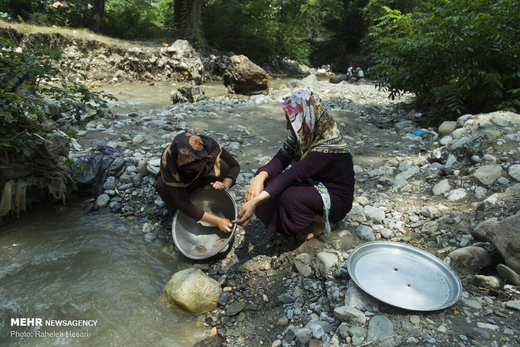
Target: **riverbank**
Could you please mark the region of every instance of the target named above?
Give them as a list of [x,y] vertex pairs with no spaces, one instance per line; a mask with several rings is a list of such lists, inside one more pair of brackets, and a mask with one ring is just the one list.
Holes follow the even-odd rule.
[[[286,134],[281,104],[283,98],[300,89],[310,89],[321,97],[347,139],[356,164],[356,193],[354,207],[329,238],[319,237],[304,243],[269,234],[255,218],[246,228],[239,228],[229,253],[206,261],[189,262],[189,266],[200,268],[222,285],[223,292],[217,309],[199,317],[208,337],[201,345],[251,346],[266,345],[339,346],[343,345],[498,346],[518,346],[520,299],[518,285],[497,273],[497,266],[505,261],[491,242],[475,239],[474,232],[483,223],[499,222],[519,214],[519,116],[505,112],[463,116],[448,129],[419,129],[417,123],[421,116],[411,108],[413,96],[407,95],[392,101],[369,81],[332,84],[311,75],[305,78],[288,79],[264,95],[247,98],[214,97],[191,104],[179,104],[166,108],[94,117],[84,125],[76,124],[78,147],[71,152],[73,158],[88,154],[101,153],[113,159],[101,193],[87,202],[91,209],[107,209],[140,228],[144,243],[159,243],[177,255],[171,241],[170,224],[164,205],[154,190],[157,161],[163,148],[178,133],[186,130],[212,136],[236,157],[242,168],[238,181],[231,191],[240,205],[254,171],[276,153]],[[354,284],[345,266],[349,255],[356,246],[370,240],[387,240],[411,245],[423,249],[449,264],[461,279],[463,287],[462,297],[453,307],[431,312],[413,312],[396,308],[369,297]],[[175,336],[168,336],[163,342],[175,344]]]
[[[285,135],[280,102],[297,89],[309,89],[321,96],[347,138],[352,150],[356,167],[356,197],[353,209],[329,238],[319,237],[303,244],[268,233],[257,219],[245,228],[238,228],[232,249],[221,257],[192,263],[219,282],[224,290],[218,309],[203,316],[204,324],[213,337],[202,345],[218,339],[224,345],[344,345],[487,345],[517,345],[519,289],[496,274],[496,265],[503,261],[491,243],[476,240],[471,233],[482,222],[495,218],[501,220],[518,212],[518,183],[514,169],[519,163],[516,134],[519,130],[518,116],[507,113],[488,114],[462,117],[449,135],[441,135],[438,129],[418,129],[416,121],[422,116],[410,108],[411,95],[392,101],[369,82],[331,84],[312,77],[290,80],[268,95],[240,99],[221,97],[190,104],[177,104],[167,110],[117,115],[115,120],[96,120],[89,123],[78,139],[85,147],[104,144],[117,148],[125,168],[121,176],[109,178],[116,189],[107,186],[104,202],[97,201],[99,208],[109,208],[126,218],[149,219],[142,226],[145,241],[151,241],[157,238],[171,245],[170,222],[153,189],[153,176],[144,169],[141,182],[135,173],[144,167],[152,168],[162,149],[176,133],[187,130],[212,136],[235,156],[241,164],[242,170],[237,183],[231,190],[239,205],[255,170],[268,161],[280,146]],[[462,298],[452,307],[435,312],[412,312],[396,308],[371,298],[357,288],[346,270],[346,262],[351,251],[358,245],[369,240],[387,240],[412,245],[427,251],[451,265],[461,279],[463,286]],[[501,173],[490,182],[482,183],[475,174],[478,168],[493,164],[501,167]],[[342,306],[352,310],[345,317],[336,312]]]

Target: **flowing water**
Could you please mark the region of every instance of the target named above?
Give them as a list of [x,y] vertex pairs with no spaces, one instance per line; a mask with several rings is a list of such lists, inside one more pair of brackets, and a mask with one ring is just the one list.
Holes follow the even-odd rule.
[[[207,336],[207,332],[198,327],[197,317],[183,316],[173,313],[160,302],[159,297],[163,287],[173,273],[188,266],[159,240],[152,243],[144,242],[140,228],[115,218],[113,214],[101,212],[86,213],[78,203],[68,206],[51,209],[45,208],[31,211],[29,216],[4,226],[0,234],[0,345],[28,346],[73,345],[97,345],[110,346],[133,345],[154,345],[189,346]],[[42,318],[40,326],[16,326],[15,318]],[[58,327],[59,321],[86,322],[93,326],[80,326]]]
[[[20,218],[0,228],[0,345],[28,346],[85,345],[119,346],[124,345],[151,345],[190,346],[209,335],[208,329],[200,326],[200,317],[179,315],[164,307],[159,299],[162,289],[173,273],[191,266],[186,259],[171,250],[172,246],[157,240],[151,243],[144,241],[140,223],[120,220],[109,212],[86,212],[80,201],[63,206],[35,208]],[[103,90],[120,99],[110,104],[112,110],[119,113],[144,112],[154,109],[167,109],[170,105],[170,91],[180,86],[171,83],[104,85]],[[279,105],[246,106],[243,121],[247,123],[260,116],[278,119],[280,115]],[[221,82],[212,82],[201,86],[207,96],[214,99],[228,94]],[[259,132],[258,136],[273,136],[281,138],[285,130],[272,128],[266,133]],[[210,125],[219,131],[226,131],[230,125],[217,119]],[[202,131],[209,126],[204,118],[192,123]],[[93,326],[52,326],[62,322],[85,323]],[[259,155],[259,148],[248,148],[249,155]],[[243,157],[245,171],[249,164]],[[274,85],[286,82],[275,80]]]
[[[151,243],[144,241],[140,223],[131,223],[120,220],[108,212],[86,213],[79,202],[58,207],[41,207],[33,209],[20,218],[0,228],[0,345],[26,346],[87,345],[117,346],[126,345],[151,345],[190,346],[208,335],[208,330],[200,327],[200,317],[179,315],[166,308],[159,299],[162,289],[173,273],[191,266],[168,245],[158,240]],[[171,104],[169,98],[170,91],[178,87],[170,83],[136,84],[103,86],[104,90],[120,99],[110,105],[113,110],[120,113],[143,112],[152,109],[167,109]],[[202,86],[208,97],[224,96],[226,92],[220,81]],[[96,326],[51,326],[63,322],[77,324],[88,324]],[[27,322],[23,318],[34,319]]]

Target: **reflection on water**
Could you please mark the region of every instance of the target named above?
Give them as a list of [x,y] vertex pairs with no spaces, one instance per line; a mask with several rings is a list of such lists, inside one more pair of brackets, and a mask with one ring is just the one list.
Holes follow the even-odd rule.
[[[172,106],[170,95],[172,91],[182,86],[191,84],[179,82],[172,83],[166,82],[144,83],[139,83],[114,84],[108,84],[98,88],[98,89],[115,96],[118,100],[109,102],[110,108],[115,112],[123,113],[134,112],[145,112],[152,109],[166,109]],[[203,84],[200,87],[208,98],[223,97],[227,95],[227,90],[221,81],[215,81]]]
[[[79,207],[69,207],[56,211],[32,211],[29,219],[12,222],[0,230],[0,345],[30,346],[65,345],[159,345],[182,346],[190,345],[202,339],[207,333],[196,327],[200,318],[179,316],[164,308],[159,299],[162,289],[173,273],[188,266],[167,250],[163,243],[145,243],[138,227],[115,220],[113,215],[106,213],[85,214]],[[47,326],[46,321],[68,320],[97,320],[96,326],[84,327],[65,327]],[[42,318],[42,327],[11,326],[11,318]],[[71,333],[81,336],[72,338]]]
[[[172,106],[170,95],[172,91],[182,86],[192,85],[185,82],[156,82],[152,83],[134,82],[136,83],[114,84],[109,84],[96,88],[112,95],[119,99],[116,101],[109,101],[109,105],[112,110],[119,113],[140,112],[144,112],[154,109],[166,109]],[[224,97],[228,96],[228,92],[222,81],[210,81],[199,86],[209,99]],[[290,79],[288,78],[274,78],[270,80],[270,88],[273,89],[284,87]]]

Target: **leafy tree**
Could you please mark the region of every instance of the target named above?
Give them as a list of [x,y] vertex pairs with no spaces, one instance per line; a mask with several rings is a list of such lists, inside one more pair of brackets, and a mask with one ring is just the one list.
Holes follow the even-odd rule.
[[369,36],[370,58],[374,65],[368,70],[371,75],[379,79],[379,86],[388,89],[392,97],[403,91],[416,93],[418,105],[423,107],[432,118],[442,119],[453,118],[465,113],[488,112],[502,108],[520,111],[520,30],[520,3],[507,0],[433,0],[428,12],[413,14],[403,14],[399,11],[386,8],[387,14],[381,18]]
[[279,56],[297,60],[304,63],[309,63],[308,57],[311,51],[309,41],[312,37],[315,30],[318,26],[316,1],[310,0],[281,0],[277,1],[261,0],[249,0],[245,1],[233,0],[215,0],[209,2],[203,14],[204,33],[210,45],[218,49],[230,51],[240,54],[245,54],[254,61],[261,63],[267,62],[273,57]]
[[152,5],[149,1],[137,0],[113,0],[106,2],[105,15],[102,21],[100,29],[101,33],[114,37],[131,40],[137,40],[152,39],[164,35],[164,29],[162,24],[157,21],[159,17],[157,12],[158,8]]

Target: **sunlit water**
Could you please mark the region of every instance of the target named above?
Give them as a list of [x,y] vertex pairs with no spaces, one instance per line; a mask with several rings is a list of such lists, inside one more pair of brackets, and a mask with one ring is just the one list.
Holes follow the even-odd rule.
[[[144,241],[142,233],[136,225],[126,224],[109,213],[86,213],[77,205],[72,207],[63,207],[33,211],[28,216],[0,228],[0,345],[28,346],[73,345],[100,345],[104,346],[149,345],[189,346],[206,337],[208,332],[197,326],[200,318],[178,315],[165,308],[159,299],[163,287],[173,273],[187,266],[161,242],[149,243]],[[60,327],[46,326],[46,322],[57,320],[97,320],[95,327]],[[42,318],[42,327],[12,326],[11,318]]]
[[[164,307],[159,299],[162,289],[174,272],[190,266],[186,259],[170,249],[171,245],[156,241],[150,244],[144,240],[140,224],[136,222],[125,222],[108,212],[86,213],[79,203],[57,207],[43,207],[29,211],[19,219],[0,228],[0,345],[27,346],[82,345],[119,346],[127,345],[138,346],[151,345],[190,346],[208,335],[208,330],[199,325],[201,317],[179,315]],[[138,83],[102,86],[103,90],[117,97],[119,101],[110,103],[111,110],[119,113],[144,112],[154,109],[167,109],[171,107],[170,92],[183,84],[161,82],[152,84]],[[201,87],[209,98],[225,97],[228,93],[221,81],[206,83]],[[62,327],[48,326],[47,321],[97,321],[95,326],[85,327]],[[42,319],[42,326],[15,326],[11,320],[19,318]],[[246,120],[260,112],[270,114],[263,107],[258,106],[244,113]],[[215,129],[225,131],[227,124],[219,125],[216,119]],[[208,124],[193,122],[202,132]],[[274,80],[271,86],[278,86],[287,81]],[[252,156],[257,149],[251,149]]]

